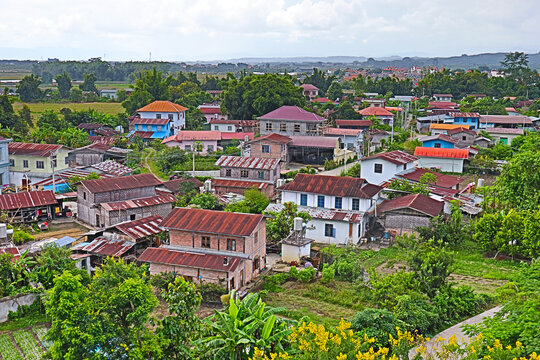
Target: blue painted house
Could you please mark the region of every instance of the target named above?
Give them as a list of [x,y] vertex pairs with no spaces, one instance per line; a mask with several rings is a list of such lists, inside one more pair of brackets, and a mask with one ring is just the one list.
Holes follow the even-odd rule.
[[480,115],[477,113],[467,113],[455,112],[449,114],[452,119],[452,124],[459,125],[469,125],[470,130],[478,129],[479,127],[479,123]]
[[441,134],[436,135],[428,136],[419,139],[422,143],[422,147],[439,148],[454,148],[457,141],[453,138],[447,135]]
[[132,132],[152,132],[150,139],[164,139],[168,137],[173,135],[173,131],[171,127],[171,121],[167,118],[156,119],[150,118],[144,118],[134,117],[130,124],[130,128],[132,129]]

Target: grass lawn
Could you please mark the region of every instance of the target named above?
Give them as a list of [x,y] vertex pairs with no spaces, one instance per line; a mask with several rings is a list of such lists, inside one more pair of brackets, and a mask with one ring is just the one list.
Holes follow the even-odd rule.
[[48,321],[46,316],[44,312],[33,311],[22,317],[13,320],[9,320],[0,324],[0,331],[12,331],[20,329],[28,328],[28,327],[40,324],[47,323]]
[[[93,109],[102,113],[115,114],[120,113],[125,111],[125,110],[120,103],[111,103],[107,102],[103,103],[99,102],[89,103],[73,103],[69,102],[63,103],[47,103],[44,102],[40,103],[30,103],[26,104],[30,107],[32,118],[35,122],[40,114],[47,110],[51,109],[57,112],[64,108],[69,108],[74,111]],[[22,109],[23,103],[14,103],[13,107],[16,112]]]

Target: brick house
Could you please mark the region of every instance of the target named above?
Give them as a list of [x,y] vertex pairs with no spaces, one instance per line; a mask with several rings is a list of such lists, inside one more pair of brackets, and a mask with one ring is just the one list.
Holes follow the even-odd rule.
[[78,219],[94,227],[108,227],[125,221],[134,220],[156,214],[164,217],[169,214],[176,199],[174,195],[169,192],[160,191],[155,188],[163,183],[152,174],[140,174],[136,175],[81,181],[77,187],[77,197]]
[[289,161],[288,154],[288,144],[292,142],[292,138],[282,135],[273,133],[271,134],[265,135],[254,139],[247,142],[246,145],[249,149],[247,151],[251,157],[279,159],[286,164]]
[[297,106],[282,106],[277,109],[259,117],[260,134],[263,135],[274,133],[287,136],[317,136],[322,134],[322,128],[326,121],[326,119],[314,113],[308,111]]
[[266,229],[264,216],[259,214],[245,214],[190,208],[176,208],[162,221],[161,226],[169,231],[169,244],[158,248],[152,247],[146,249],[138,259],[138,261],[149,263],[151,274],[158,274],[164,272],[172,272],[196,283],[209,282],[221,284],[229,290],[240,288],[259,275],[266,265]]
[[459,127],[460,128],[450,129],[446,130],[447,135],[451,137],[457,141],[456,147],[461,148],[470,146],[474,146],[474,143],[477,136],[476,132],[467,128]]

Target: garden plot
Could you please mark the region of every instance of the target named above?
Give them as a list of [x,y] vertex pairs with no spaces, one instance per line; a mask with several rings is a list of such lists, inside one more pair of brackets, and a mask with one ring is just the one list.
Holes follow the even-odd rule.
[[41,342],[45,348],[49,348],[51,344],[47,341],[45,340],[45,336],[48,330],[48,328],[44,326],[37,326],[33,327],[33,331],[34,331]]
[[37,360],[41,359],[42,354],[43,350],[39,344],[30,330],[20,330],[13,332],[13,336],[22,352],[23,352],[27,360]]
[[0,334],[0,354],[4,360],[25,360],[25,359],[16,347],[12,341],[11,337],[9,333]]

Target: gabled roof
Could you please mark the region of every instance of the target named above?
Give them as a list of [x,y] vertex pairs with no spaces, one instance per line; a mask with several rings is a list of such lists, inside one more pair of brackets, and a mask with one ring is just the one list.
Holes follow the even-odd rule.
[[121,257],[123,255],[133,247],[136,243],[126,240],[118,240],[108,239],[104,237],[98,237],[90,243],[85,246],[79,250],[103,256]]
[[149,247],[141,254],[137,260],[143,262],[153,263],[185,267],[206,269],[215,271],[228,272],[235,271],[238,266],[242,261],[241,258],[232,256],[228,262],[224,266],[224,256],[180,251],[164,248],[159,248]]
[[443,174],[426,169],[422,168],[414,168],[412,171],[408,170],[404,172],[395,175],[415,182],[419,182],[422,175],[428,173],[433,174],[436,178],[435,186],[445,188],[451,188],[461,183],[465,180],[460,177]]
[[334,104],[337,104],[337,102],[330,99],[326,97],[319,97],[311,101],[314,102],[316,102],[326,104],[324,103],[330,102]]
[[449,129],[447,130],[447,134],[451,136],[451,135],[458,134],[464,132],[472,135],[476,135],[476,132],[468,128],[462,127],[457,127],[459,128]]
[[457,103],[453,102],[435,101],[430,101],[428,105],[431,107],[446,109],[451,109],[456,107],[457,105]]
[[236,188],[237,189],[252,189],[263,190],[269,187],[269,182],[253,181],[246,180],[230,179],[212,179],[212,186],[215,187]]
[[77,125],[78,130],[79,129],[88,130],[95,130],[104,127],[104,125],[103,124],[91,123],[81,123]]
[[372,124],[371,120],[352,120],[338,119],[335,121],[337,126],[355,126],[366,127],[370,127]]
[[250,236],[258,225],[263,219],[263,215],[257,214],[247,214],[210,210],[190,208],[175,208],[163,221],[161,226],[165,228],[178,230],[238,236]]
[[200,106],[199,109],[203,114],[222,114],[220,107],[206,106]]
[[432,157],[447,158],[468,159],[469,155],[469,149],[438,148],[424,147],[416,147],[415,152],[415,156],[424,157]]
[[152,174],[137,174],[139,175],[134,175],[119,177],[100,179],[82,181],[81,184],[87,188],[90,191],[94,193],[106,192],[120,190],[133,189],[137,188],[161,185],[163,183]]
[[316,86],[312,85],[313,84],[305,83],[307,84],[303,84],[299,86],[303,88],[303,89],[308,91],[319,90]]
[[376,211],[379,215],[389,211],[400,209],[409,208],[425,214],[431,217],[434,217],[440,214],[444,206],[443,202],[431,198],[423,194],[412,194],[385,201],[378,206]]
[[64,147],[63,145],[45,144],[28,143],[16,142],[10,142],[8,146],[9,154],[12,155],[20,155],[37,156],[46,157],[50,156],[57,151]]
[[359,136],[357,135],[363,132],[363,130],[359,129],[354,129],[334,128],[327,128],[325,129],[324,130],[324,135],[331,136]]
[[282,144],[286,144],[292,141],[293,140],[289,137],[275,133],[271,133],[271,134],[264,135],[249,141],[248,143],[252,143],[261,141],[266,140],[279,143]]
[[57,204],[57,200],[52,190],[47,190],[43,191],[39,191],[21,192],[17,193],[0,195],[0,210],[14,210],[19,209],[36,207],[48,205],[52,205]]
[[173,103],[169,101],[159,101],[159,100],[151,103],[137,110],[137,112],[182,112],[188,110],[186,107],[176,104]]
[[433,94],[433,97],[453,97],[452,94]]
[[131,121],[131,124],[144,125],[167,125],[170,121],[172,121],[167,118],[163,118],[159,119],[155,118],[149,118],[133,117]]
[[525,131],[521,128],[502,128],[488,127],[484,130],[489,133],[500,134],[519,135],[523,135]]
[[336,148],[339,138],[334,137],[318,136],[291,136],[292,140],[290,144],[292,146],[304,147],[323,148]]
[[480,115],[480,122],[485,124],[489,123],[500,124],[507,124],[528,125],[532,125],[532,121],[526,116],[520,115]]
[[90,167],[94,168],[104,173],[116,176],[123,176],[132,173],[133,169],[130,168],[113,160],[108,160],[106,161],[91,165]]
[[447,135],[443,134],[438,134],[436,135],[426,136],[419,138],[419,141],[423,143],[424,142],[435,140],[439,140],[447,142],[454,144],[457,143],[457,140]]
[[259,119],[267,120],[265,119],[275,120],[291,120],[295,121],[318,122],[322,122],[326,120],[326,119],[314,113],[308,111],[297,106],[289,106],[285,105],[258,118]]
[[387,110],[381,107],[378,107],[372,106],[366,108],[359,111],[358,112],[363,116],[394,116],[394,114]]
[[141,238],[157,234],[163,231],[160,225],[163,219],[160,215],[155,214],[150,216],[132,221],[128,221],[118,224],[114,225],[114,227],[121,232],[135,240],[141,239]]
[[278,165],[280,161],[279,159],[265,158],[250,157],[232,156],[227,156],[223,155],[217,160],[215,164],[216,166],[225,167],[241,168],[256,169],[263,169],[268,170],[275,169]]
[[[298,206],[298,211],[303,211],[308,213],[313,219],[317,219],[331,221],[337,221],[351,223],[361,223],[364,216],[364,212],[342,210],[336,209],[318,208],[303,206]],[[284,208],[284,204],[270,204],[266,209],[266,211],[271,212],[279,212]]]
[[403,151],[399,150],[395,150],[389,152],[381,153],[369,156],[361,159],[361,161],[376,159],[382,159],[393,163],[397,165],[402,165],[418,160],[418,158]]
[[221,131],[180,131],[175,135],[171,136],[163,140],[162,143],[166,143],[172,141],[182,142],[183,141],[216,141],[221,140]]
[[243,140],[247,137],[249,139],[253,139],[254,137],[254,133],[252,132],[221,132],[221,140],[231,140],[235,139],[244,141]]
[[382,187],[368,183],[365,179],[361,178],[323,175],[307,174],[299,173],[292,182],[289,182],[279,188],[280,190],[287,191],[303,192],[333,196],[361,198],[371,198],[380,191]]

